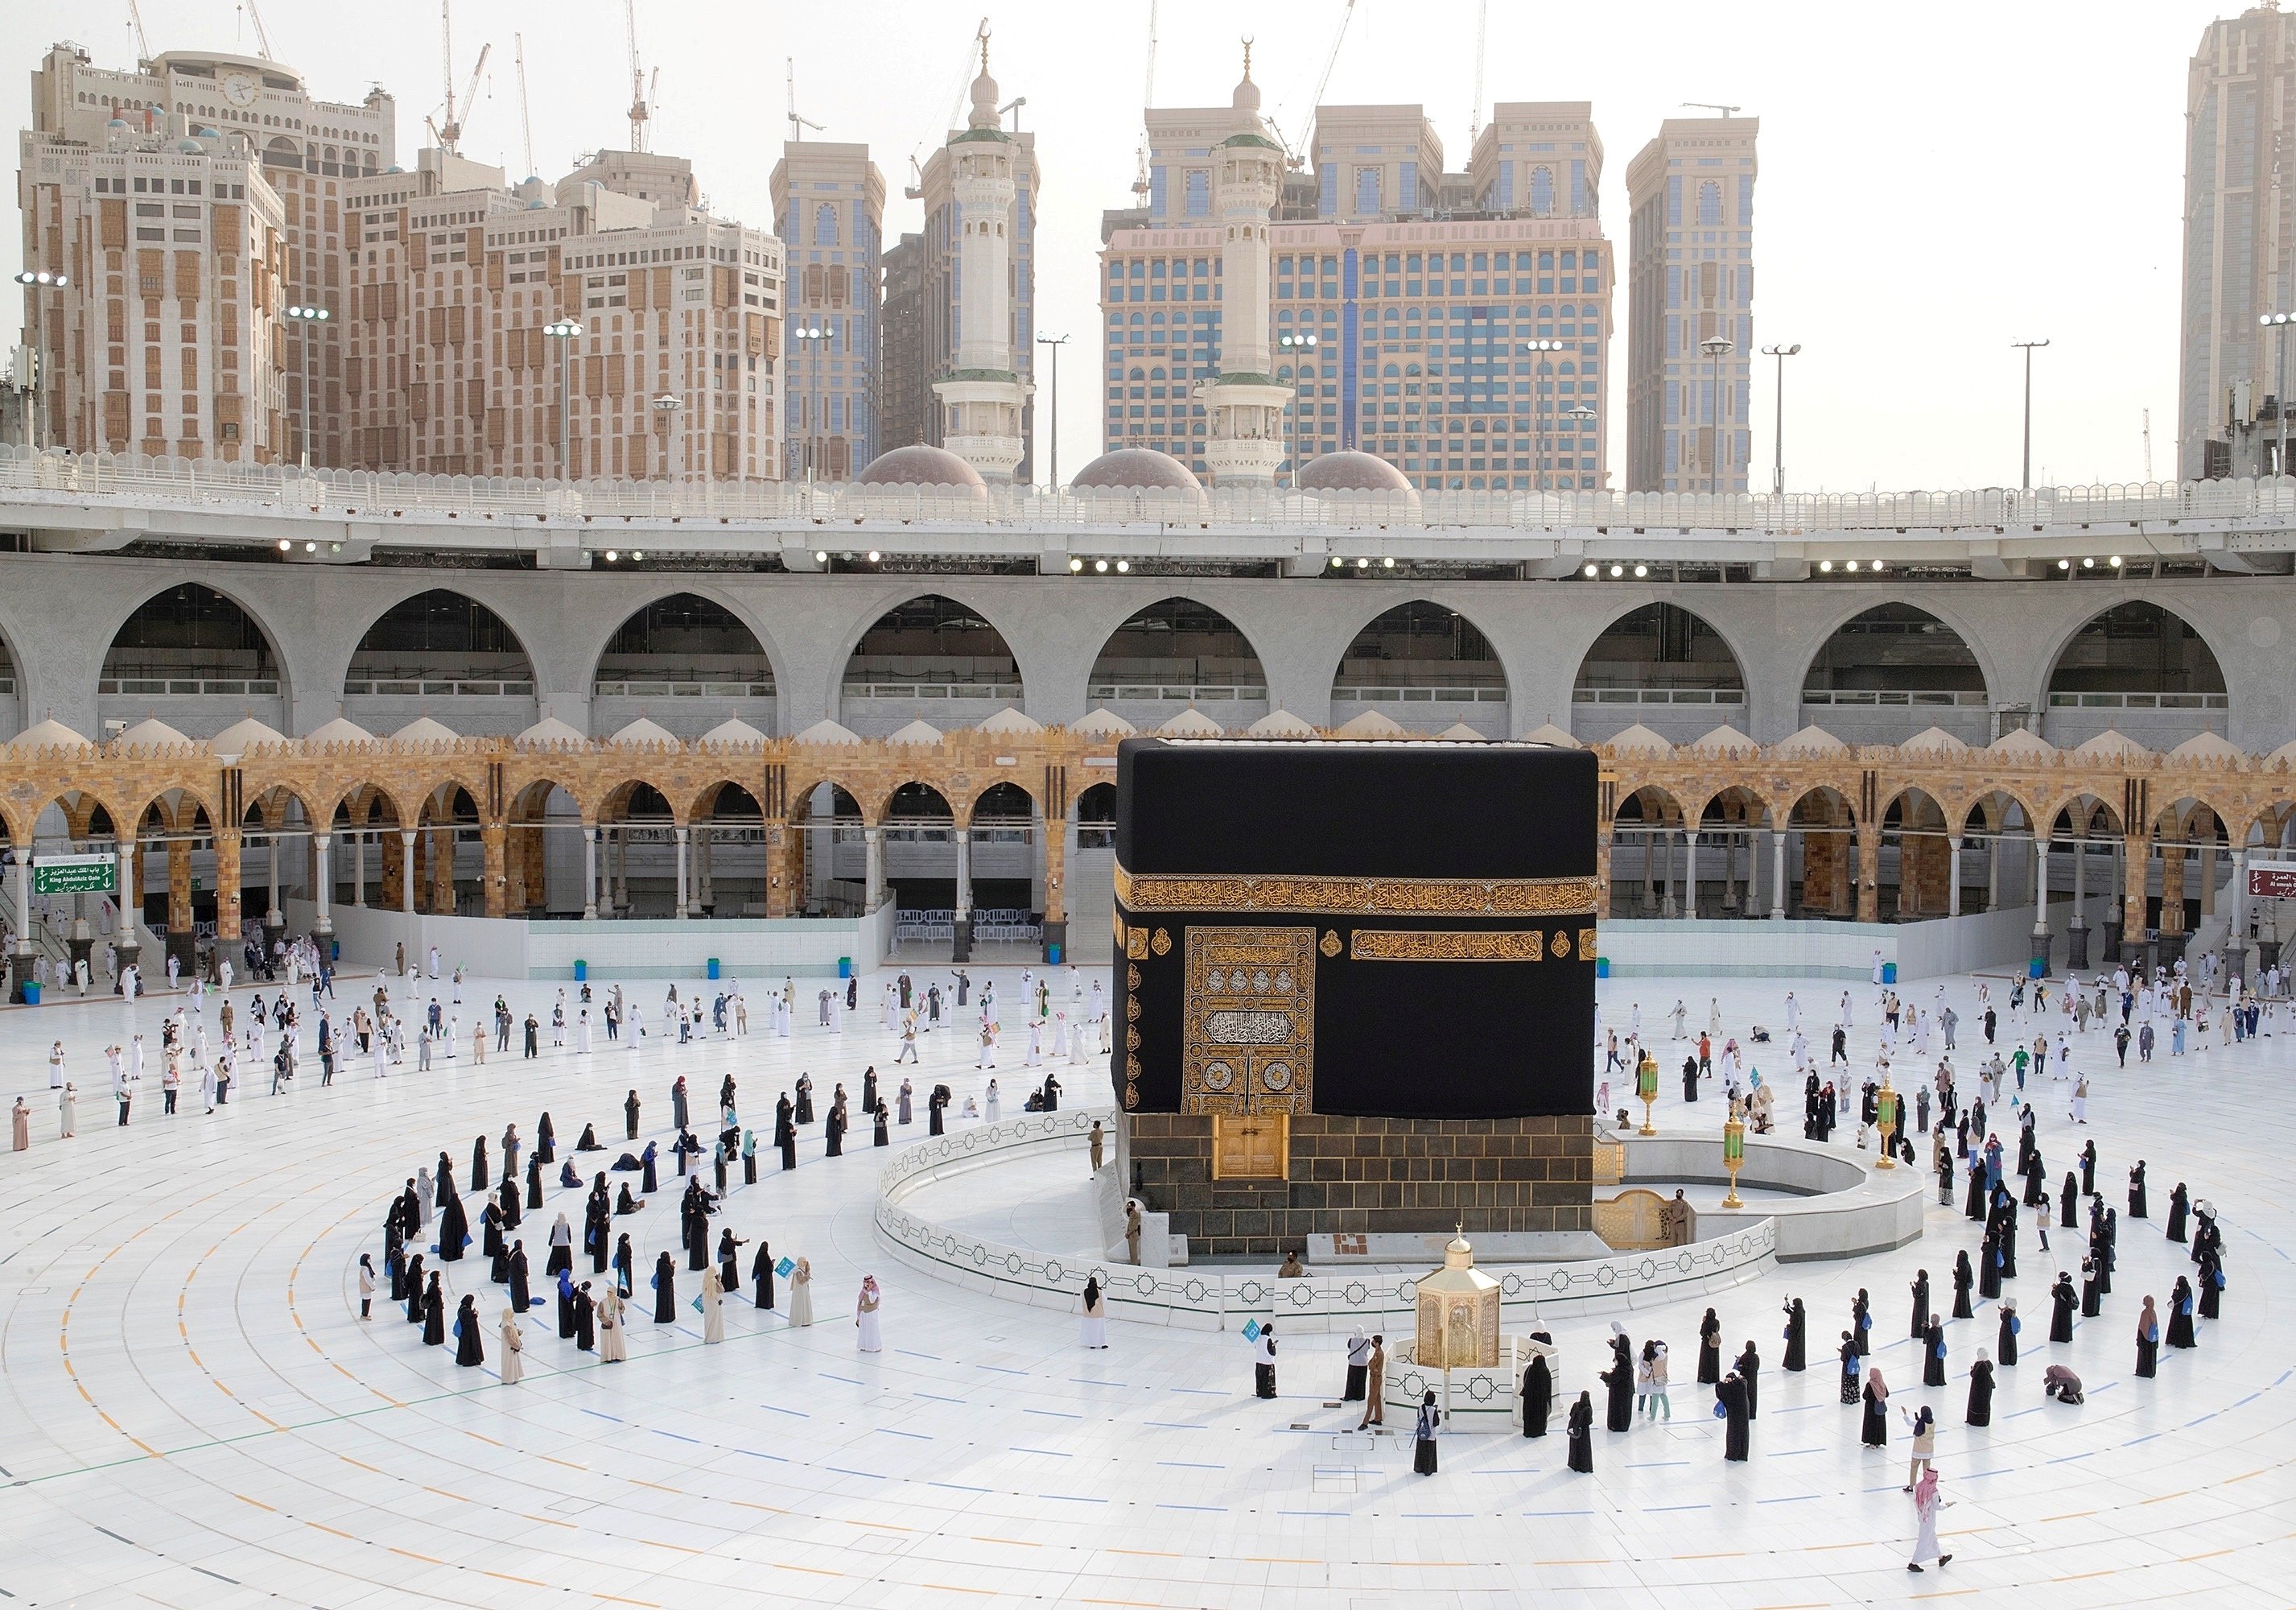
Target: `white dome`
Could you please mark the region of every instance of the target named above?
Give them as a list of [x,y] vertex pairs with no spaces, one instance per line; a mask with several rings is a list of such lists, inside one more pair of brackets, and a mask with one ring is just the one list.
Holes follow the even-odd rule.
[[83,735],[50,718],[43,720],[7,741],[6,748],[29,750],[43,748],[85,746],[89,741]]
[[339,715],[305,735],[305,743],[329,744],[373,743],[373,734]]
[[1072,725],[1070,730],[1081,735],[1096,738],[1134,735],[1138,730],[1135,725],[1103,706],[1097,709]]
[[1261,738],[1312,738],[1317,736],[1317,731],[1312,725],[1286,711],[1278,710],[1252,722],[1245,730],[1245,735]]
[[228,727],[209,740],[210,748],[218,754],[242,754],[260,744],[283,744],[288,742],[283,734],[250,716]]
[[1964,741],[1939,727],[1933,725],[1897,746],[1902,751],[1913,752],[1956,753],[1967,752],[1970,747]]
[[676,744],[678,741],[674,734],[647,718],[640,717],[628,723],[611,735],[609,742],[622,746]]
[[1004,735],[1021,735],[1039,733],[1045,730],[1044,724],[1021,711],[1015,707],[1009,704],[980,724],[978,730],[985,733]]
[[1608,740],[1607,746],[1616,754],[1643,754],[1672,755],[1675,747],[1669,741],[1641,723],[1637,722]]
[[1756,748],[1754,743],[1749,735],[1726,722],[1704,734],[1685,747],[1690,752],[1705,753],[1723,753]]
[[516,742],[526,744],[547,744],[587,743],[586,735],[569,724],[554,717],[545,717],[518,734]]
[[1457,742],[1489,742],[1488,735],[1463,723],[1455,723],[1436,735],[1439,739]]
[[111,740],[113,746],[125,750],[155,749],[189,743],[191,740],[182,732],[153,718],[148,718],[128,727]]
[[452,743],[459,741],[459,735],[430,717],[422,715],[390,735],[394,743]]
[[2244,759],[2244,752],[2224,737],[2212,732],[2203,732],[2175,746],[2169,753],[2173,759],[2222,760]]
[[1816,724],[1806,726],[1775,745],[1772,752],[1775,759],[1798,759],[1845,754],[1851,749],[1847,743]]
[[2075,747],[2073,753],[2092,758],[2150,758],[2152,752],[2129,736],[2112,728],[2109,728]]
[[768,741],[766,733],[734,717],[719,724],[702,735],[701,742],[724,744],[761,743]]
[[1157,735],[1174,737],[1215,737],[1224,735],[1225,730],[1219,724],[1191,706],[1173,717],[1155,730]]
[[938,746],[942,741],[942,735],[939,730],[921,719],[912,720],[888,735],[885,742],[894,744],[918,746]]
[[1523,735],[1522,741],[1570,748],[1580,748],[1585,746],[1575,736],[1548,721]]
[[2030,758],[2044,759],[2054,756],[2062,752],[2029,729],[2016,728],[2005,734],[1986,748],[1988,752],[2007,758]]
[[823,744],[856,745],[863,742],[858,735],[832,720],[824,719],[812,725],[796,735],[794,742],[800,744]]
[[1408,735],[1405,727],[1378,711],[1365,711],[1335,729],[1335,736],[1356,740],[1392,738]]

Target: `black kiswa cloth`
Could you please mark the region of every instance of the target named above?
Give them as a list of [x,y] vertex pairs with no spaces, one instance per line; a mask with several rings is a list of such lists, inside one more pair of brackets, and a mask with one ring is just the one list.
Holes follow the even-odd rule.
[[[1118,905],[1114,1095],[1134,1112],[1180,1111],[1187,1024],[1203,1005],[1188,1001],[1187,932],[1226,924],[1313,930],[1314,1031],[1308,1108],[1321,1114],[1429,1119],[1578,1115],[1591,1108],[1598,762],[1589,752],[1530,745],[1427,742],[1279,743],[1128,741],[1119,747],[1117,823]],[[1508,959],[1386,959],[1486,944]],[[1239,879],[1312,879],[1276,889]]]

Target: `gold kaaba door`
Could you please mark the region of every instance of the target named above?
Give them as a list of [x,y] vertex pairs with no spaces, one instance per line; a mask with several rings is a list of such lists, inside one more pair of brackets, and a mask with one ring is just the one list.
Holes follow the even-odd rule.
[[1278,1113],[1240,1115],[1213,1114],[1213,1179],[1288,1179],[1288,1114]]
[[1185,975],[1181,1106],[1183,1113],[1236,1115],[1311,1113],[1316,931],[1311,927],[1190,926],[1185,932]]

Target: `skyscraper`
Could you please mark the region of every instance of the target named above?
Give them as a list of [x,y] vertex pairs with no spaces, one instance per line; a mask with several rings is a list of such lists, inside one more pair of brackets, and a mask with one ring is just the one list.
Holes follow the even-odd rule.
[[787,438],[791,478],[848,479],[880,451],[875,407],[881,279],[879,264],[885,185],[864,144],[790,140],[769,179],[777,226],[788,263]]
[[2286,327],[2261,328],[2259,315],[2296,310],[2296,209],[2284,173],[2296,127],[2296,16],[2267,4],[2208,26],[2189,64],[2182,312],[2178,343],[2179,375],[2178,474],[2187,480],[2269,472],[2277,438],[2278,399],[2288,393]]
[[1750,381],[1754,348],[1752,218],[1759,119],[1669,119],[1629,165],[1628,415],[1628,490],[1742,493],[1748,489]]
[[924,235],[907,232],[881,255],[883,281],[877,377],[880,451],[925,442],[931,395],[926,378],[924,306],[926,287]]
[[[1603,445],[1610,402],[1603,372],[1614,279],[1596,206],[1603,152],[1587,103],[1500,103],[1462,173],[1445,174],[1442,142],[1419,105],[1322,106],[1308,143],[1314,172],[1286,175],[1271,232],[1268,340],[1275,382],[1291,387],[1281,475],[1320,454],[1353,448],[1382,456],[1422,489],[1597,488],[1607,481]],[[1210,377],[1232,317],[1223,239],[1210,228],[1214,143],[1238,118],[1234,109],[1150,111],[1146,206],[1103,216],[1107,446],[1155,447],[1205,472],[1209,417],[1190,387]]]

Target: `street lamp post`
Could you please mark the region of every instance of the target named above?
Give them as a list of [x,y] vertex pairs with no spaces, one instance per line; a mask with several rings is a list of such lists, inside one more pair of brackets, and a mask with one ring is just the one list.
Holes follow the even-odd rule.
[[2032,356],[2035,349],[2050,346],[2050,340],[2013,342],[2013,347],[2024,352],[2023,450],[2021,485],[2022,489],[2030,491],[2031,487],[2030,464],[2030,449],[2032,404]]
[[316,326],[331,319],[330,310],[316,306],[291,305],[285,309],[285,317],[298,324],[299,333],[302,407],[301,436],[299,459],[301,468],[307,472],[311,466],[310,437],[312,423],[312,393],[314,375],[311,350]]
[[1544,355],[1562,351],[1565,343],[1556,340],[1539,339],[1522,343],[1522,350],[1538,356],[1533,358],[1532,406],[1534,421],[1535,487],[1543,491],[1547,488],[1547,436],[1546,413],[1546,398],[1539,390],[1542,373],[1551,370],[1552,365]]
[[682,399],[672,394],[663,393],[652,398],[652,407],[665,423],[666,451],[668,475],[674,488],[682,483],[684,477],[682,428]]
[[815,479],[816,435],[818,431],[820,354],[819,344],[827,338],[828,329],[818,324],[800,324],[793,333],[794,339],[808,349],[809,382],[808,387],[807,431],[802,451],[807,482],[809,487]]
[[1775,403],[1773,496],[1777,497],[1784,495],[1783,464],[1783,377],[1784,358],[1799,354],[1802,349],[1800,342],[1789,345],[1776,345],[1761,348],[1762,354],[1776,358],[1776,383],[1775,389]]
[[545,326],[544,333],[554,341],[559,350],[559,393],[558,469],[562,484],[570,480],[569,368],[571,339],[581,333],[583,326],[576,321],[561,318]]
[[1049,483],[1050,489],[1058,490],[1059,390],[1058,380],[1058,365],[1060,350],[1070,338],[1063,334],[1051,337],[1038,335],[1036,343],[1051,349],[1051,414]]
[[1712,361],[1716,383],[1712,448],[1709,455],[1710,493],[1718,496],[1720,463],[1725,450],[1725,425],[1727,409],[1721,366],[1723,358],[1734,349],[1734,343],[1730,338],[1716,335],[1701,341],[1701,350]]
[[28,437],[29,445],[37,452],[42,446],[39,415],[40,392],[45,389],[47,364],[42,335],[43,325],[37,304],[37,293],[44,290],[62,291],[70,283],[67,274],[27,270],[15,275],[16,283],[27,289],[28,299],[33,302],[32,319],[34,336],[30,352],[31,375],[18,375],[18,388],[27,393]]
[[[1312,333],[1298,334],[1284,333],[1278,337],[1278,349],[1288,355],[1296,350],[1304,358],[1311,357],[1320,343],[1318,335]],[[1287,433],[1286,459],[1292,459],[1292,481],[1295,489],[1299,482],[1299,469],[1289,436],[1297,434],[1298,416],[1298,390],[1295,378],[1292,398],[1289,406],[1295,431]]]
[[1562,418],[1574,425],[1573,437],[1592,430],[1598,416],[1596,411],[1582,402],[1562,414]]
[[2276,341],[2276,384],[2275,405],[2278,428],[2278,439],[2276,456],[2275,473],[2283,477],[2289,474],[2287,450],[2287,423],[2288,404],[2285,338],[2287,326],[2296,320],[2296,314],[2279,311],[2259,316],[2259,324],[2274,331]]

